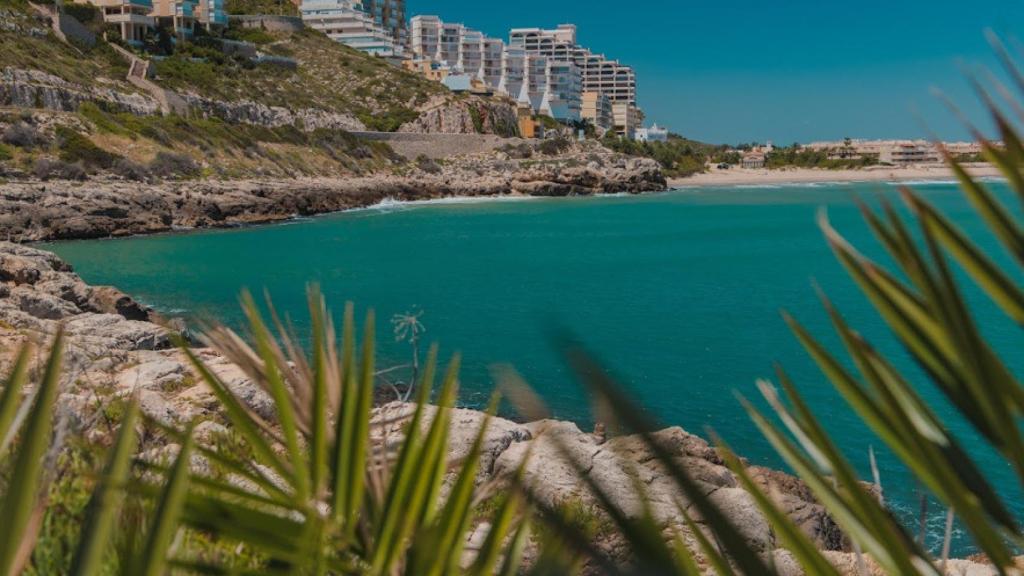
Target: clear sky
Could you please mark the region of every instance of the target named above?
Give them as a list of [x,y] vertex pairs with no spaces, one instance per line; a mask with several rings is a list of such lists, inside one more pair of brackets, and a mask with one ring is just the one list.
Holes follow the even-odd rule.
[[773,140],[776,144],[823,139],[920,137],[926,134],[921,122],[944,139],[965,138],[961,125],[931,93],[933,87],[943,90],[974,119],[982,117],[957,61],[970,66],[998,67],[983,33],[989,27],[1005,39],[1024,36],[1024,0],[862,0],[854,3],[825,0],[730,1],[656,0],[635,1],[585,0],[517,0],[494,2],[475,0],[408,0],[409,14],[437,14],[447,21],[460,22],[506,40],[509,27],[552,27],[567,21],[578,25],[581,44],[637,68],[640,104],[649,118],[688,137],[716,143],[731,143]]

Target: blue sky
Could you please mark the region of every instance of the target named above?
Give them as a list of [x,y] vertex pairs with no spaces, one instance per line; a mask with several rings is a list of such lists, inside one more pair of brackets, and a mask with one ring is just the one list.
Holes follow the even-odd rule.
[[577,23],[582,44],[633,66],[638,70],[640,102],[648,117],[686,136],[707,141],[731,143],[772,140],[778,144],[820,139],[920,137],[926,134],[921,122],[946,140],[966,137],[959,123],[931,93],[933,87],[943,90],[972,118],[983,118],[957,64],[997,66],[983,33],[989,27],[1005,38],[1024,37],[1024,0],[986,0],[968,3],[945,0],[902,0],[845,2],[799,0],[710,2],[700,1],[519,0],[483,3],[478,0],[408,0],[409,14],[435,14],[507,39],[508,28],[528,26],[553,27],[562,22]]

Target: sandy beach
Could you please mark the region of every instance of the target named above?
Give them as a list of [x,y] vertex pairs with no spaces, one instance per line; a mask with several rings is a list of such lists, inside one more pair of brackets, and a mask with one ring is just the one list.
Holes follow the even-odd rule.
[[[935,180],[949,180],[955,178],[949,168],[941,164],[932,164],[910,167],[888,167],[878,166],[859,169],[833,170],[797,168],[772,170],[732,168],[727,170],[712,168],[709,172],[685,178],[669,179],[669,186],[674,188],[700,186],[722,186],[830,182],[924,181]],[[995,177],[1000,175],[996,168],[988,164],[970,164],[966,166],[970,173],[977,177]]]

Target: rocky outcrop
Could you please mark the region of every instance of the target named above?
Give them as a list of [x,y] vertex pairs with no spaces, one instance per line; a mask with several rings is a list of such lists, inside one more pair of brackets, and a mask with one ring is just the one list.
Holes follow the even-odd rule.
[[76,112],[82,104],[88,102],[96,103],[105,109],[114,112],[125,112],[140,115],[151,115],[160,113],[159,104],[154,100],[140,94],[131,94],[109,89],[83,86],[66,81],[56,76],[37,70],[25,70],[7,67],[0,70],[0,106],[20,107],[29,109],[38,108],[61,112]]
[[479,134],[494,134],[502,136],[513,136],[518,134],[518,123],[514,103],[507,100],[472,97],[453,98],[449,96],[437,98],[420,108],[420,117],[400,127],[399,132],[416,133]]
[[666,183],[655,161],[615,155],[595,145],[587,145],[559,156],[528,160],[513,160],[503,153],[490,153],[450,160],[436,170],[414,165],[408,173],[343,179],[299,179],[276,181],[202,181],[170,182],[142,186],[118,180],[94,180],[85,182],[45,181],[14,181],[0,185],[0,230],[6,240],[21,241],[94,238],[163,232],[180,229],[234,226],[275,221],[374,205],[388,199],[403,201],[460,196],[538,195],[551,196],[588,195],[607,193],[637,193],[664,189]]
[[310,131],[320,129],[355,131],[367,130],[365,125],[353,115],[314,109],[299,109],[295,110],[278,106],[269,106],[252,101],[236,101],[228,102],[210,99],[192,94],[181,95],[193,111],[207,118],[218,118],[230,123],[240,123],[267,127],[294,126]]
[[167,349],[171,344],[169,332],[151,322],[154,318],[149,310],[113,287],[94,288],[86,284],[62,261],[51,253],[18,244],[0,243],[0,323],[37,334],[52,334],[59,323],[63,323],[69,335],[83,335],[86,347],[97,350],[109,349],[126,351]]

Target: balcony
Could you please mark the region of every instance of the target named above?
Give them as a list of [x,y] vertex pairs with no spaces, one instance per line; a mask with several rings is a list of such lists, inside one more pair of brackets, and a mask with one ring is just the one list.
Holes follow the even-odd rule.
[[147,26],[154,26],[154,18],[148,15],[129,12],[124,13],[109,13],[104,15],[104,21],[108,23],[121,24],[133,24]]

